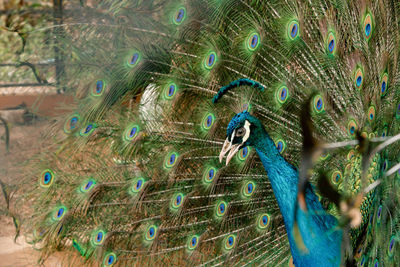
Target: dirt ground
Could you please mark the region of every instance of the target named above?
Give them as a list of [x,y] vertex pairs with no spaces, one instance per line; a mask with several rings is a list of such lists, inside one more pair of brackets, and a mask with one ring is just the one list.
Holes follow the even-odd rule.
[[[27,160],[40,150],[44,144],[41,139],[43,133],[49,125],[49,120],[34,121],[28,125],[10,125],[10,152],[6,154],[4,132],[4,127],[0,124],[0,180],[4,183],[11,186],[16,185],[21,180],[20,173],[21,164]],[[15,267],[38,266],[39,252],[30,247],[25,241],[23,233],[14,244],[15,228],[12,219],[4,214],[6,207],[6,203],[2,194],[0,194],[0,266]],[[63,266],[62,259],[64,255],[61,252],[52,256],[44,262],[44,266],[49,267],[54,267]]]

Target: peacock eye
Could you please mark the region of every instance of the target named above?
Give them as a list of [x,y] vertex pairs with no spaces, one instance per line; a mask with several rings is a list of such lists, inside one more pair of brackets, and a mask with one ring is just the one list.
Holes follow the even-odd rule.
[[236,133],[237,138],[238,137],[240,137],[244,136],[246,131],[244,127],[240,128],[239,128]]

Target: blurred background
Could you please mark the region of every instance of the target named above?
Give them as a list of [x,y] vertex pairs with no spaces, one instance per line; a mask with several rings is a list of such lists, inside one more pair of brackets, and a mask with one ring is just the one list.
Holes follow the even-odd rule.
[[[62,35],[59,25],[63,24],[69,12],[62,0],[0,0],[0,145],[0,180],[1,184],[0,207],[0,266],[36,266],[39,254],[27,244],[22,233],[15,239],[19,222],[12,219],[12,211],[8,209],[9,204],[16,197],[12,191],[22,179],[21,177],[24,167],[32,156],[46,147],[46,139],[42,138],[56,117],[63,113],[62,106],[71,102],[72,98],[66,94],[64,89],[59,86],[61,80],[65,79],[64,56],[56,38],[52,38],[55,34]],[[61,266],[62,255],[57,254],[45,261],[45,266]]]

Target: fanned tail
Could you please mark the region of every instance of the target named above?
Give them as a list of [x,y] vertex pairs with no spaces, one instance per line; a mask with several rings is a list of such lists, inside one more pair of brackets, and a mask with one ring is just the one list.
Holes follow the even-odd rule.
[[[232,0],[212,1],[118,1],[106,0],[82,6],[69,3],[74,12],[56,36],[67,59],[62,86],[76,99],[67,116],[59,120],[48,133],[54,140],[54,147],[33,161],[38,173],[28,173],[24,187],[25,201],[32,203],[33,215],[26,219],[25,227],[31,231],[30,242],[42,245],[44,257],[59,248],[67,248],[78,251],[88,264],[176,266],[187,265],[211,266],[232,265],[255,265],[276,266],[292,264],[286,229],[265,170],[254,149],[244,146],[227,167],[217,160],[226,136],[226,127],[234,114],[246,110],[261,121],[284,158],[294,166],[299,166],[302,149],[302,129],[300,121],[303,103],[313,94],[310,109],[315,132],[310,133],[322,143],[356,140],[357,133],[366,138],[394,136],[400,132],[399,49],[399,5],[393,1],[236,1]],[[358,265],[376,262],[395,266],[400,260],[399,245],[400,213],[395,210],[399,205],[399,171],[386,176],[399,160],[399,143],[393,143],[374,156],[365,179],[361,179],[362,158],[357,146],[347,146],[326,151],[315,164],[310,180],[315,184],[321,173],[327,174],[331,184],[342,196],[350,199],[378,179],[381,184],[367,194],[361,206],[362,220],[359,228],[351,230],[351,242]],[[328,211],[340,220],[343,214],[327,199],[321,198]]]

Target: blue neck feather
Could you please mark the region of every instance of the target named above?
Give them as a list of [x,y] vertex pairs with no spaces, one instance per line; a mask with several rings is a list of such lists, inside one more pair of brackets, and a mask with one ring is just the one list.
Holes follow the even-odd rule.
[[257,128],[256,132],[251,135],[256,136],[252,142],[262,162],[270,181],[281,212],[283,217],[288,236],[294,263],[296,267],[307,266],[339,266],[341,258],[341,248],[342,232],[337,226],[337,219],[325,212],[311,186],[306,189],[306,202],[309,213],[304,213],[299,207],[297,211],[297,220],[302,238],[308,252],[304,252],[297,248],[294,238],[293,231],[295,205],[297,197],[298,175],[298,170],[290,164],[281,156],[272,140],[262,126]]

